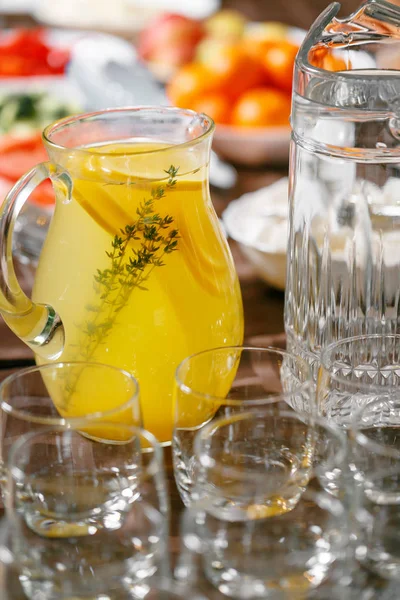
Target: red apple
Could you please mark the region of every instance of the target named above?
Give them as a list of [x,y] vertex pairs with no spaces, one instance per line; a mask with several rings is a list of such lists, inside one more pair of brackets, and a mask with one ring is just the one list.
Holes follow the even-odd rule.
[[162,63],[172,67],[177,68],[189,62],[191,62],[194,57],[196,48],[185,42],[178,46],[168,46],[164,48],[155,48],[151,56],[151,62]]
[[164,62],[168,65],[176,67],[191,61],[194,56],[196,47],[204,35],[204,29],[201,22],[178,14],[166,13],[155,19],[155,20],[143,30],[139,38],[138,51],[141,58],[147,61]]

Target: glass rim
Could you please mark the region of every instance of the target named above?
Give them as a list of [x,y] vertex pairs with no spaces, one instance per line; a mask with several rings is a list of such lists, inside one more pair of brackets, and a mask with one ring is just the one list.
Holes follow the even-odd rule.
[[[341,464],[345,461],[347,454],[347,438],[344,432],[334,423],[322,416],[293,410],[281,409],[277,405],[275,408],[267,406],[264,410],[250,410],[227,417],[223,416],[208,423],[196,434],[194,442],[194,454],[200,465],[205,467],[210,466],[209,459],[204,460],[205,453],[204,448],[213,432],[219,428],[231,425],[233,423],[246,420],[250,418],[255,419],[265,416],[274,416],[289,418],[312,428],[315,425],[319,426],[328,431],[340,444],[340,451],[335,453],[333,464]],[[243,470],[235,467],[224,467],[216,466],[217,472],[227,472],[230,474],[238,473],[238,479],[243,479]],[[253,479],[256,475],[252,473],[244,477]],[[314,470],[318,474],[318,467]],[[264,474],[259,478],[264,479]]]
[[[51,135],[60,131],[66,127],[74,124],[76,125],[87,120],[99,118],[106,115],[135,114],[141,113],[166,114],[176,115],[179,114],[190,116],[193,118],[200,117],[207,128],[199,135],[191,140],[179,143],[169,143],[161,148],[149,150],[144,150],[140,152],[122,152],[119,156],[123,156],[134,154],[141,156],[149,154],[156,154],[168,151],[172,148],[185,148],[201,142],[212,134],[215,129],[215,123],[208,115],[188,109],[184,109],[176,107],[159,105],[139,105],[133,106],[110,108],[69,116],[58,120],[45,127],[42,133],[42,139],[46,145],[55,150],[66,152],[73,150],[88,155],[93,154],[92,148],[78,147],[69,147],[56,143],[51,139]],[[117,157],[118,153],[106,151],[99,153],[99,156],[110,156]]]
[[[342,384],[348,388],[364,391],[370,391],[379,392],[383,390],[390,392],[394,390],[399,390],[399,386],[385,386],[374,384],[350,382],[345,378],[339,375],[333,374],[331,371],[333,367],[338,361],[336,360],[328,360],[327,357],[336,349],[345,344],[376,339],[389,338],[398,340],[400,348],[400,334],[387,334],[364,334],[340,339],[326,346],[321,353],[320,366],[328,375],[332,381]],[[365,368],[365,371],[370,371],[372,368]]]
[[[208,402],[219,402],[222,400],[225,405],[234,406],[261,406],[275,403],[280,399],[291,398],[299,392],[313,390],[311,370],[306,361],[302,358],[293,354],[287,350],[271,346],[265,347],[260,347],[244,345],[235,345],[231,346],[221,346],[200,351],[186,357],[180,362],[175,371],[175,382],[180,391],[188,395],[194,396]],[[238,351],[260,352],[266,354],[271,354],[284,356],[288,356],[295,361],[302,364],[309,376],[309,378],[298,386],[294,391],[288,392],[279,392],[267,394],[265,398],[243,400],[224,398],[203,392],[198,391],[185,384],[180,375],[180,370],[185,367],[187,363],[199,357],[217,352]]]
[[[154,453],[148,465],[143,466],[139,478],[142,481],[159,473],[163,473],[163,453],[160,443],[154,435],[149,431],[141,427],[108,421],[103,421],[100,423],[96,421],[91,424],[95,427],[111,427],[113,430],[126,431],[133,433],[132,437],[128,441],[120,440],[105,440],[105,445],[120,446],[130,443],[133,437],[137,436],[144,439],[151,446],[152,452],[149,452],[146,448],[143,453],[149,454]],[[80,422],[70,423],[63,425],[54,425],[42,428],[22,434],[11,446],[7,462],[10,475],[10,480],[21,479],[15,476],[15,470],[20,468],[14,464],[17,455],[25,445],[30,443],[33,439],[47,434],[61,432],[65,433],[70,432],[81,433],[79,429],[85,429],[90,425],[87,420],[83,419]],[[87,441],[91,437],[85,437]],[[91,440],[99,443],[96,439]]]
[[[59,362],[49,363],[24,368],[6,377],[0,384],[0,409],[6,413],[22,420],[38,424],[58,426],[63,426],[77,422],[105,419],[125,410],[132,406],[135,402],[139,403],[140,387],[139,383],[135,376],[127,371],[114,366],[101,363],[82,361],[63,361]],[[39,416],[32,414],[28,410],[13,407],[3,396],[7,387],[16,381],[37,372],[44,370],[61,369],[65,367],[71,367],[86,366],[92,368],[98,368],[112,370],[124,376],[124,378],[131,381],[133,385],[133,392],[129,399],[122,404],[115,408],[107,411],[101,411],[73,417]]]
[[[366,409],[370,409],[373,405],[382,403],[382,398],[377,398],[369,402],[355,413],[351,423],[350,428],[353,437],[357,444],[363,448],[370,450],[379,455],[384,457],[400,459],[400,449],[397,450],[375,440],[370,439],[368,435],[364,433],[365,429],[360,427],[360,418]],[[380,425],[378,426],[372,426],[367,428],[375,431],[386,426]],[[398,409],[400,415],[400,401]]]

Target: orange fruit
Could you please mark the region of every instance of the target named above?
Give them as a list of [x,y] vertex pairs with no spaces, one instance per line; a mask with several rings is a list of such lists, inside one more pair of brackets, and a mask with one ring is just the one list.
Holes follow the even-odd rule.
[[247,90],[265,84],[266,80],[265,75],[261,66],[257,60],[252,56],[239,44],[221,44],[214,52],[213,59],[208,66],[218,84],[220,90],[229,98],[236,99]]
[[233,108],[231,121],[233,125],[253,127],[289,125],[289,120],[291,104],[289,95],[273,88],[265,87],[262,87],[250,90],[241,96]]
[[261,60],[264,67],[266,76],[271,84],[284,91],[290,92],[292,88],[293,71],[295,58],[299,49],[298,46],[287,40],[281,40],[279,41],[273,41],[265,42],[260,52],[262,52]]
[[213,91],[218,87],[212,73],[203,65],[195,63],[191,63],[182,67],[173,77],[167,87],[167,94],[172,103],[176,106],[182,108],[192,108],[194,103],[198,97]]
[[272,44],[270,43],[275,43],[274,40],[255,39],[248,37],[242,40],[241,43],[242,49],[255,60],[261,65],[263,65],[263,57],[267,48]]
[[211,117],[215,123],[226,124],[230,122],[231,104],[229,99],[221,93],[215,92],[201,96],[193,103],[193,110],[200,113],[204,113]]

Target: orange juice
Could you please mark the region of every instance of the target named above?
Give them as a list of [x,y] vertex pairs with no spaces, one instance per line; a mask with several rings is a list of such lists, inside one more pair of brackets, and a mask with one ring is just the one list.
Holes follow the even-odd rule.
[[[163,165],[164,178],[153,176],[155,157],[152,153],[164,145],[144,142],[120,143],[91,147],[87,157],[71,152],[67,166],[72,182],[72,196],[67,200],[61,189],[56,190],[57,201],[54,215],[39,262],[32,299],[52,305],[63,320],[66,334],[64,350],[58,360],[94,361],[113,365],[133,373],[139,381],[144,425],[163,442],[171,440],[173,420],[172,394],[174,371],[181,360],[188,355],[215,346],[241,344],[243,335],[243,321],[240,289],[228,245],[222,233],[209,196],[206,165],[194,168],[191,154],[176,156],[180,163],[175,164],[173,151],[168,153],[168,164]],[[92,397],[88,381],[87,395],[80,393],[88,413],[109,408],[112,404],[113,388],[105,384],[102,393]],[[58,409],[66,416],[72,415],[75,408],[67,403]],[[135,157],[141,161],[140,174],[135,175]],[[143,163],[148,160],[147,177],[143,176]],[[161,168],[157,162],[157,175]]]

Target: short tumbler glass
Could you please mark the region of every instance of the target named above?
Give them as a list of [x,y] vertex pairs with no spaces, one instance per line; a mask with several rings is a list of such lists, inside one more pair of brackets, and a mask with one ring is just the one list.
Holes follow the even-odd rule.
[[[270,408],[260,411],[253,411],[219,419],[209,424],[196,436],[195,447],[199,467],[197,481],[192,494],[192,504],[185,512],[182,532],[184,547],[177,571],[180,577],[198,579],[193,555],[200,552],[203,572],[209,581],[222,593],[235,598],[301,598],[327,578],[333,564],[341,556],[347,541],[347,529],[343,505],[337,498],[320,490],[320,485],[311,485],[314,475],[329,475],[336,460],[345,460],[343,432],[332,430],[323,418]],[[332,438],[337,444],[341,458],[334,452],[324,455],[323,437]]]
[[98,429],[98,424],[90,425],[86,420],[80,425],[56,426],[25,434],[13,445],[9,459],[8,492],[6,496],[7,524],[2,534],[0,558],[17,567],[21,584],[27,597],[32,599],[55,600],[68,597],[78,600],[82,598],[105,597],[109,590],[125,588],[132,589],[156,573],[168,574],[167,534],[168,518],[168,498],[163,463],[162,449],[152,434],[142,429],[113,423],[104,424],[109,433],[113,431],[114,439],[98,441],[91,434]]
[[[138,426],[142,425],[139,395],[139,386],[137,380],[130,373],[111,366],[95,363],[75,362],[50,364],[22,369],[6,378],[0,385],[0,485],[4,492],[4,483],[7,475],[6,468],[10,447],[21,435],[38,430],[45,426],[62,426],[68,423],[106,421]],[[104,398],[104,389],[112,388],[113,392],[112,396]],[[105,432],[98,430],[99,438]],[[85,393],[80,394],[80,384]],[[86,392],[91,389],[90,397]],[[109,387],[104,386],[105,381]],[[106,399],[107,405],[103,406]]]
[[309,367],[305,361],[283,350],[275,348],[259,348],[238,346],[211,349],[186,358],[177,368],[174,387],[175,419],[172,446],[175,478],[179,492],[184,503],[188,506],[196,474],[196,463],[194,455],[194,437],[207,423],[218,417],[229,416],[268,405],[283,402],[288,410],[292,407],[297,410],[311,412],[315,411],[315,394]]

